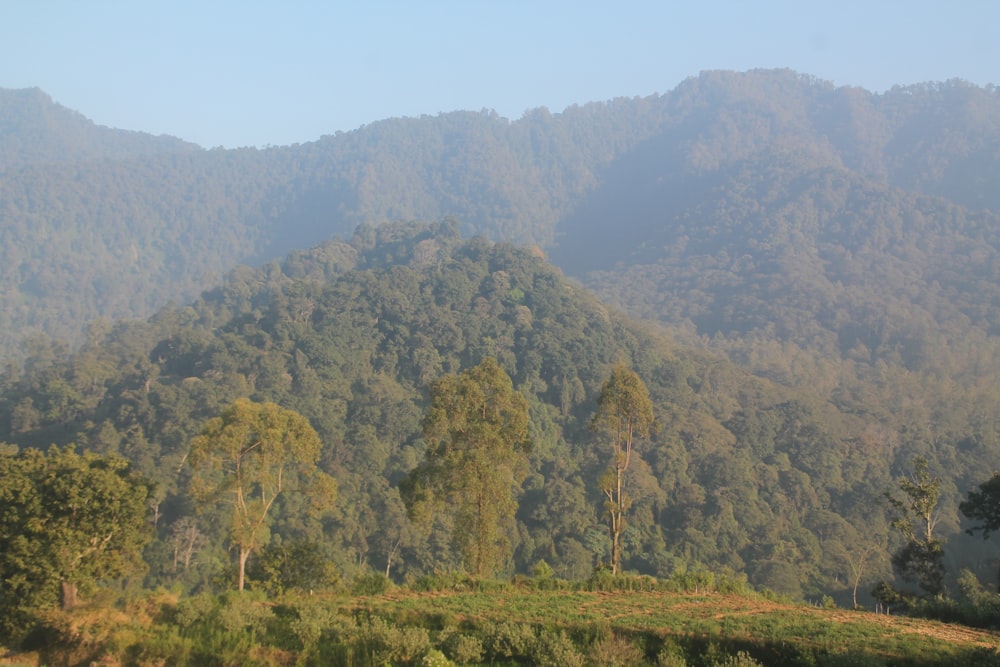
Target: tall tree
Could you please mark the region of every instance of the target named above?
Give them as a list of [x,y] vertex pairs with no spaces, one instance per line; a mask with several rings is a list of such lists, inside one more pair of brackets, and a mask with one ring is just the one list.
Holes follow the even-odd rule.
[[465,567],[477,576],[487,576],[494,573],[509,555],[511,547],[502,526],[512,519],[518,506],[513,489],[526,473],[526,453],[529,441],[529,422],[527,401],[520,392],[514,390],[511,379],[494,358],[486,358],[478,366],[456,375],[447,375],[434,382],[430,390],[431,403],[423,422],[423,436],[428,446],[425,460],[401,484],[401,492],[411,514],[415,516],[442,503],[452,511],[454,521],[453,542],[462,555]]
[[0,446],[0,635],[16,631],[30,609],[54,604],[60,599],[64,608],[75,606],[79,590],[85,592],[101,581],[118,578],[142,570],[141,551],[152,535],[152,525],[147,519],[148,482],[131,471],[128,462],[117,456],[79,455],[71,448],[51,448],[47,454],[35,449],[16,450],[7,446]]
[[300,490],[308,492],[313,503],[320,505],[332,502],[336,491],[335,481],[316,467],[321,446],[319,437],[306,418],[294,411],[269,402],[258,403],[242,398],[237,400],[218,417],[208,420],[200,435],[192,440],[188,460],[194,471],[191,484],[192,495],[203,506],[219,501],[231,504],[232,520],[229,532],[231,542],[238,548],[238,590],[244,589],[246,564],[250,555],[269,541],[268,523],[270,511],[281,493],[298,484]]
[[930,476],[928,460],[918,456],[914,461],[914,472],[908,477],[900,479],[898,484],[905,497],[898,498],[887,492],[886,496],[896,516],[891,525],[901,533],[906,542],[892,557],[893,566],[904,580],[915,582],[930,595],[938,595],[943,589],[944,567],[944,541],[934,536],[934,530],[938,520],[937,505],[941,490],[942,478]]
[[648,437],[654,422],[653,406],[646,385],[635,372],[623,364],[619,364],[612,371],[611,375],[604,385],[599,396],[597,410],[592,420],[592,427],[609,437],[612,453],[612,461],[608,470],[599,480],[600,487],[607,499],[606,506],[610,521],[610,533],[612,544],[612,573],[619,574],[621,567],[621,535],[625,528],[625,514],[631,505],[631,499],[624,489],[624,475],[630,465],[635,438]]

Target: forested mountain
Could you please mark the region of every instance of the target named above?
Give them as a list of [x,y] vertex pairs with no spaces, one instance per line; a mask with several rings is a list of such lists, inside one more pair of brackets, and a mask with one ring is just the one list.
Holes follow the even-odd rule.
[[[42,93],[21,94],[46,113],[33,115],[24,104],[0,107],[0,127],[15,127],[8,137],[39,131],[36,141],[7,138],[0,190],[0,342],[23,367],[5,374],[1,441],[37,446],[72,442],[102,452],[120,452],[161,483],[155,577],[207,581],[222,560],[219,535],[203,535],[210,566],[182,574],[168,567],[171,540],[191,535],[182,461],[189,440],[205,420],[239,395],[271,400],[306,414],[326,444],[322,467],[340,481],[342,503],[333,515],[275,526],[282,538],[319,543],[343,570],[386,566],[398,576],[455,562],[440,540],[446,525],[419,536],[406,520],[394,486],[420,458],[419,424],[427,383],[495,355],[529,399],[536,446],[512,537],[516,572],[544,559],[565,576],[580,576],[605,552],[600,498],[593,483],[607,463],[588,424],[596,392],[614,362],[627,360],[648,383],[663,424],[632,473],[638,494],[624,566],[653,574],[702,565],[748,572],[754,582],[797,594],[846,593],[850,559],[889,534],[883,493],[922,456],[943,480],[941,531],[951,539],[947,563],[983,569],[985,546],[960,535],[957,505],[962,495],[1000,466],[1000,93],[958,81],[894,89],[878,95],[784,71],[706,72],[661,95],[574,106],[556,115],[540,108],[513,122],[486,111],[382,121],[311,143],[263,150],[202,150],[171,141],[132,136],[114,156],[104,130],[47,103]],[[614,312],[617,308],[655,323],[644,329]],[[432,229],[391,221],[448,219]],[[889,576],[885,558],[868,573]],[[146,324],[114,321],[152,316]]]
[[[66,151],[42,150],[33,158],[10,158],[0,188],[2,251],[0,340],[9,348],[38,330],[78,343],[87,322],[96,317],[147,316],[169,300],[185,303],[238,263],[257,264],[350,232],[359,224],[404,219],[458,218],[465,231],[494,239],[541,246],[568,275],[720,249],[711,244],[678,251],[675,244],[707,234],[732,236],[727,253],[738,258],[756,251],[739,244],[767,242],[779,231],[752,202],[765,196],[787,216],[811,214],[806,190],[837,189],[835,173],[870,197],[886,191],[903,220],[925,214],[909,210],[930,195],[960,208],[953,214],[993,228],[999,195],[1000,103],[997,92],[956,81],[895,89],[880,95],[829,84],[787,71],[754,71],[745,73],[707,72],[665,94],[571,107],[556,115],[540,108],[513,122],[486,111],[381,121],[311,143],[280,148],[172,152],[92,162],[99,150],[74,151],[71,146],[114,146],[106,135],[95,141],[83,119],[45,104],[42,92],[14,91],[42,109],[33,115],[25,104],[6,104],[0,124],[23,129],[4,135],[26,146],[67,146]],[[832,238],[829,253],[854,253],[869,228]],[[824,203],[824,220],[866,213],[840,209],[848,202],[832,190]],[[911,242],[947,264],[952,246],[938,248],[916,228]],[[704,335],[740,328],[714,318],[708,325],[690,320]],[[988,236],[970,238],[987,264],[997,251]],[[880,218],[865,220],[875,237],[894,234]],[[953,283],[970,283],[964,262],[951,262],[958,268]],[[601,274],[587,284],[600,289],[615,281]],[[790,243],[814,244],[807,228]],[[978,299],[974,289],[960,297]],[[49,164],[57,152],[62,164]]]
[[[409,522],[395,486],[424,455],[420,427],[430,381],[495,356],[528,400],[531,423],[530,471],[515,493],[521,503],[514,523],[503,527],[514,548],[508,571],[527,572],[542,559],[562,577],[584,577],[609,554],[599,477],[610,461],[608,444],[589,427],[599,389],[615,364],[625,362],[648,383],[659,428],[636,446],[636,459],[626,474],[633,503],[623,538],[625,568],[660,575],[706,567],[747,573],[753,583],[798,596],[849,595],[851,556],[890,537],[882,492],[893,485],[894,471],[925,450],[919,433],[886,434],[854,415],[844,414],[809,391],[791,391],[745,373],[720,357],[687,349],[605,307],[532,252],[480,239],[462,240],[453,221],[435,225],[398,224],[359,228],[350,242],[332,241],[257,270],[241,269],[190,307],[164,309],[147,323],[121,323],[92,335],[78,354],[42,349],[28,360],[25,373],[5,376],[0,411],[0,440],[23,446],[76,443],[89,451],[123,454],[157,483],[153,507],[158,537],[147,554],[152,580],[201,587],[225,570],[225,515],[195,515],[188,496],[187,444],[207,420],[239,396],[276,402],[307,417],[324,442],[319,466],[337,480],[341,493],[331,512],[321,517],[305,514],[299,494],[283,496],[272,530],[278,544],[316,544],[345,576],[372,567],[398,577],[454,568],[458,562],[447,546],[448,518],[444,514],[426,530]],[[949,564],[978,567],[982,543],[958,534],[957,498],[980,477],[983,466],[1000,464],[1000,449],[982,444],[997,434],[966,425],[964,445],[936,455],[935,470],[948,469],[940,529],[952,538]],[[888,575],[885,556],[873,559],[864,581]],[[186,562],[177,555],[188,547],[199,556]]]
[[37,88],[16,90],[0,88],[0,170],[11,170],[33,164],[70,163],[110,159],[114,160],[165,153],[200,151],[199,146],[171,137],[113,129],[96,125],[81,115],[53,102],[49,96]]

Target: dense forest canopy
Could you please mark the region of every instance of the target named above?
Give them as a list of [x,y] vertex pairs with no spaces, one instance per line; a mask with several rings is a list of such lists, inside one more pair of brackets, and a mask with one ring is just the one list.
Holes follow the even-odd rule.
[[[209,588],[227,573],[225,520],[195,513],[185,463],[192,437],[239,397],[274,403],[306,417],[323,442],[317,467],[337,481],[339,501],[325,513],[306,512],[302,496],[280,497],[260,563],[287,552],[311,553],[351,575],[373,567],[398,579],[461,564],[448,539],[454,528],[444,514],[420,529],[411,523],[396,487],[426,457],[421,422],[432,383],[494,358],[528,402],[531,438],[529,472],[517,484],[517,513],[506,528],[511,554],[498,570],[524,573],[543,562],[560,576],[581,577],[612,556],[599,478],[611,463],[590,424],[610,370],[624,363],[647,384],[659,427],[637,444],[625,477],[632,504],[620,539],[622,568],[656,575],[703,567],[747,573],[753,583],[798,596],[851,596],[852,567],[866,554],[865,582],[892,577],[889,553],[900,546],[884,496],[919,458],[941,480],[939,529],[948,578],[964,566],[991,577],[991,544],[962,535],[958,506],[964,494],[1000,468],[1000,181],[1000,93],[958,81],[897,88],[878,95],[786,71],[704,72],[662,95],[530,112],[513,121],[487,111],[385,120],[299,146],[208,151],[173,139],[99,128],[35,91],[0,91],[0,338],[9,364],[0,380],[0,442],[45,449],[53,444],[124,457],[156,483],[151,500],[157,535],[146,551],[150,583],[176,582],[190,590]],[[263,580],[251,557],[246,576]]]
[[[3,241],[0,337],[14,359],[26,335],[42,332],[79,344],[87,323],[98,317],[146,317],[170,301],[186,303],[239,263],[255,265],[351,232],[358,224],[452,216],[461,221],[463,233],[543,248],[567,275],[583,277],[594,270],[669,262],[707,275],[709,295],[734,279],[725,262],[756,255],[774,239],[803,255],[820,242],[827,262],[904,235],[912,249],[924,249],[930,263],[955,267],[948,283],[957,285],[967,311],[986,308],[977,286],[997,252],[990,233],[928,229],[919,220],[943,210],[962,227],[996,228],[1000,142],[1000,100],[996,91],[956,81],[894,89],[878,95],[854,88],[843,88],[789,71],[706,72],[661,95],[573,106],[557,114],[538,108],[513,121],[487,111],[385,120],[305,144],[260,150],[193,150],[165,139],[127,133],[134,144],[125,153],[113,151],[115,131],[91,126],[36,91],[3,91],[0,197]],[[621,272],[588,278],[588,285],[649,317],[650,293],[667,291],[655,279],[644,292],[626,297],[616,294]],[[686,316],[682,322],[709,336],[743,328],[740,309],[722,308],[728,315]],[[856,263],[844,267],[843,286],[867,295],[877,290],[858,275],[868,266]],[[810,218],[845,230],[818,240],[819,224],[804,224]],[[948,261],[976,243],[974,266]],[[721,270],[701,265],[711,257],[722,264]],[[748,270],[767,275],[769,267],[754,265]],[[38,146],[37,155],[26,154],[23,145]],[[702,288],[683,298],[698,302]],[[779,272],[777,282],[795,280]],[[772,213],[787,220],[772,224]]]
[[[317,468],[337,480],[338,501],[320,513],[307,510],[308,498],[291,493],[276,500],[268,549],[311,544],[345,576],[374,568],[399,578],[459,567],[462,557],[450,547],[451,518],[443,513],[420,525],[411,523],[396,487],[426,454],[421,427],[432,382],[495,358],[527,401],[531,444],[526,473],[517,477],[517,513],[504,529],[512,551],[501,572],[528,572],[543,561],[560,577],[583,578],[612,555],[599,480],[612,461],[604,435],[589,428],[611,370],[625,363],[647,384],[657,428],[636,440],[625,476],[631,505],[620,542],[623,569],[661,575],[702,568],[747,573],[752,583],[796,596],[834,595],[848,600],[851,555],[883,544],[864,576],[867,583],[889,576],[890,511],[882,495],[919,455],[942,477],[940,534],[947,538],[947,563],[953,575],[961,565],[983,572],[989,544],[961,535],[957,502],[1000,458],[994,421],[968,421],[945,433],[934,420],[898,423],[840,410],[819,392],[789,389],[748,374],[721,357],[676,344],[659,329],[638,325],[581,290],[534,252],[477,238],[463,240],[454,221],[428,225],[410,223],[359,227],[350,241],[335,240],[257,269],[242,268],[190,306],[165,308],[149,321],[92,328],[87,343],[75,354],[57,346],[37,349],[21,373],[13,369],[3,378],[0,440],[23,447],[75,444],[89,451],[123,456],[153,482],[157,537],[147,550],[150,583],[174,582],[199,591],[227,573],[225,514],[196,513],[189,489],[188,447],[205,423],[240,397],[276,403],[307,418],[323,442]],[[890,387],[871,388],[871,409],[892,399]]]

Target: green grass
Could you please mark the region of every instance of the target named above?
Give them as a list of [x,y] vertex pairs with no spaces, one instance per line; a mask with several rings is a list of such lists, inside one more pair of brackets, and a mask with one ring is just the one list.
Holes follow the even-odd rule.
[[602,627],[631,636],[653,636],[660,640],[673,638],[685,641],[718,641],[755,648],[766,656],[781,647],[784,652],[806,655],[863,655],[884,660],[889,664],[953,664],[971,653],[984,655],[1000,646],[1000,633],[978,630],[931,621],[776,602],[757,595],[686,594],[656,591],[616,592],[558,591],[550,592],[513,589],[491,593],[461,592],[414,593],[401,590],[382,596],[339,601],[343,612],[367,612],[402,622],[414,618],[449,618],[476,628],[503,621],[514,621],[542,628],[558,628],[577,633],[589,627]]
[[[714,667],[721,665],[812,665],[838,667],[848,665],[1000,665],[1000,633],[931,621],[793,604],[755,593],[685,593],[640,586],[646,590],[583,590],[568,586],[549,591],[520,585],[491,583],[454,590],[391,589],[382,594],[361,596],[344,594],[284,596],[277,602],[256,594],[147,601],[143,613],[114,613],[116,623],[105,622],[100,609],[79,610],[52,622],[63,645],[50,647],[39,659],[50,664],[66,664],[65,655],[86,656],[88,661],[114,664],[155,665],[418,665],[427,656],[441,654],[460,664],[525,664],[596,665],[609,656],[622,656],[622,664],[663,664]],[[72,638],[91,637],[84,653]],[[86,628],[102,627],[102,639]]]

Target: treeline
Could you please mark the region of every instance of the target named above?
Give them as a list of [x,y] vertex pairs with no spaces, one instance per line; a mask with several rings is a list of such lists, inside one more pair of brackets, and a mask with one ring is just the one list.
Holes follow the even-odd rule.
[[[0,386],[0,440],[22,448],[70,447],[104,456],[121,455],[149,482],[148,511],[155,520],[153,537],[145,550],[146,586],[174,586],[190,593],[234,586],[236,574],[225,506],[197,509],[189,459],[193,438],[239,398],[274,403],[305,417],[322,442],[314,468],[337,481],[337,501],[319,513],[308,510],[304,494],[281,494],[275,501],[267,544],[246,564],[249,586],[279,586],[289,563],[316,563],[311,575],[349,578],[377,571],[399,582],[464,566],[446,517],[414,525],[396,487],[424,461],[428,446],[423,428],[432,383],[494,358],[527,403],[530,449],[515,488],[516,510],[500,536],[511,549],[496,571],[507,575],[549,568],[557,578],[583,579],[614,558],[601,479],[613,458],[607,437],[591,428],[602,388],[615,367],[624,363],[648,388],[657,426],[636,441],[624,477],[630,501],[617,542],[622,570],[660,576],[703,570],[746,574],[752,584],[799,598],[831,596],[847,606],[857,585],[863,602],[875,581],[892,578],[889,555],[900,546],[884,495],[919,455],[927,456],[931,472],[942,477],[939,534],[945,537],[946,587],[964,566],[985,577],[991,574],[989,543],[960,534],[958,501],[1000,463],[991,424],[967,424],[960,440],[941,447],[918,428],[879,427],[803,390],[793,392],[745,373],[721,358],[688,349],[618,314],[575,286],[534,252],[477,238],[463,241],[455,222],[432,225],[404,224],[359,227],[350,241],[335,240],[256,270],[243,268],[190,306],[164,309],[146,323],[96,324],[77,353],[40,340],[22,369],[8,368]],[[854,562],[867,552],[865,567],[854,576]]]

